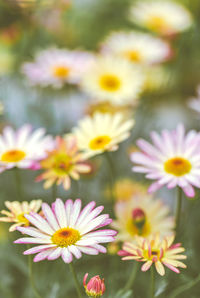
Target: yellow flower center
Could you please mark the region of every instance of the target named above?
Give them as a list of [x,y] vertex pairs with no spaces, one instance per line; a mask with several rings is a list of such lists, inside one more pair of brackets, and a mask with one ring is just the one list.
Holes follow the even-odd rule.
[[89,145],[90,149],[95,150],[100,150],[105,148],[107,144],[108,145],[110,143],[111,139],[109,136],[105,135],[103,136],[99,136],[90,141]]
[[119,89],[121,85],[120,79],[115,75],[109,74],[105,74],[107,75],[103,75],[100,79],[99,83],[100,83],[101,88],[109,92],[114,92],[118,90],[119,90]]
[[192,167],[191,163],[187,160],[183,158],[179,157],[175,157],[168,160],[164,163],[164,169],[166,172],[175,176],[184,176],[184,175],[189,173],[190,172]]
[[140,53],[138,52],[140,51],[134,50],[128,50],[130,51],[126,51],[124,54],[126,58],[127,58],[132,62],[141,62],[141,58],[142,58]]
[[68,174],[72,167],[72,159],[66,154],[59,154],[56,156],[55,157],[52,168],[58,175],[63,175]]
[[72,245],[74,245],[77,241],[81,239],[81,236],[78,230],[72,229],[74,228],[63,228],[59,230],[54,233],[51,239],[53,243],[60,247],[66,247]]
[[25,152],[24,152],[20,150],[12,150],[8,151],[2,154],[1,159],[1,161],[6,162],[18,162],[24,159],[26,155]]
[[163,17],[159,16],[154,15],[156,16],[151,16],[147,22],[147,27],[152,30],[159,32],[163,32],[163,34],[166,30],[167,32],[168,27],[169,27],[166,21]]
[[69,68],[68,68],[65,66],[55,66],[53,69],[53,73],[55,77],[62,79],[66,78],[69,74],[69,70],[70,72]]
[[[143,257],[149,260],[156,259],[154,260],[160,259],[161,255],[160,253],[160,249],[155,249],[157,248],[153,249],[155,248],[151,249],[151,256],[149,256],[149,254],[148,250],[145,250],[143,254],[145,256]],[[158,258],[155,258],[156,257]]]
[[18,215],[17,218],[18,222],[22,223],[26,226],[29,226],[29,222],[28,219],[25,218],[24,214],[28,214],[26,213],[22,213]]
[[151,232],[151,230],[149,222],[146,220],[144,224],[141,228],[136,224],[138,223],[134,223],[133,219],[132,218],[127,221],[127,223],[126,228],[128,233],[132,236],[140,235],[140,236],[144,237],[148,236]]

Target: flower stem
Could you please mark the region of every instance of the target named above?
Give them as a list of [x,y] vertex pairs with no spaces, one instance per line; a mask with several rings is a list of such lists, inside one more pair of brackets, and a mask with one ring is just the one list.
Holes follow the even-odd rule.
[[155,296],[154,297],[155,289],[155,278],[154,269],[152,265],[150,271],[151,269],[151,276],[150,291],[150,298],[154,298]]
[[71,272],[73,276],[74,282],[76,287],[77,293],[79,298],[82,298],[82,296],[80,287],[77,277],[74,267],[72,261],[69,265]]
[[196,278],[185,284],[181,286],[174,290],[170,296],[168,297],[173,298],[174,298],[178,296],[182,293],[186,291],[187,290],[188,290],[194,286],[199,282],[200,282],[200,276],[199,274]]
[[55,201],[57,194],[57,185],[55,184],[53,184],[52,189],[52,200]]
[[177,189],[176,207],[175,215],[176,231],[177,231],[179,226],[180,220],[181,209],[182,201],[182,190],[179,186]]
[[138,265],[136,262],[135,265],[134,264],[133,269],[128,280],[127,279],[127,283],[126,283],[124,288],[123,291],[124,292],[128,291],[131,287],[132,288],[134,281],[135,280],[138,267]]
[[113,201],[115,197],[114,192],[114,168],[112,160],[109,154],[109,152],[105,152],[104,154],[107,161],[108,166],[110,174],[109,176],[110,188],[110,196]]
[[35,283],[33,273],[33,266],[32,266],[33,264],[31,255],[28,255],[28,259],[29,273],[29,277],[33,292],[36,298],[42,298],[42,297],[39,293],[35,285]]
[[13,167],[13,172],[16,186],[16,190],[18,198],[18,200],[22,201],[23,198],[22,193],[22,189],[21,185],[22,187],[20,172],[19,173],[19,168],[15,167],[14,169]]

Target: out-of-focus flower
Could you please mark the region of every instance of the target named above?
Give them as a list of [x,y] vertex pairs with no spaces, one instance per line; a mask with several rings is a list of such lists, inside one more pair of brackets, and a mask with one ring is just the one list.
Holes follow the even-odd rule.
[[36,181],[47,180],[44,184],[44,188],[49,188],[55,183],[58,185],[63,184],[64,189],[67,190],[69,189],[71,184],[70,177],[76,180],[80,178],[80,173],[88,173],[91,169],[89,165],[83,162],[82,154],[78,152],[77,142],[75,137],[71,136],[65,140],[60,137],[56,137],[56,144],[54,150],[47,152],[47,157],[40,162],[41,169],[46,171],[40,175],[36,179]]
[[93,102],[88,105],[86,111],[86,113],[92,116],[97,112],[104,114],[108,113],[113,115],[120,112],[121,113],[127,118],[130,118],[133,113],[134,109],[135,106],[131,105],[124,105],[122,106],[116,105],[108,101],[104,101],[100,102]]
[[6,45],[6,46],[10,46],[14,44],[17,40],[19,40],[20,35],[21,31],[19,24],[15,23],[16,24],[12,24],[6,27],[1,29],[0,42]]
[[86,52],[75,51],[65,50],[66,49],[49,48],[38,53],[35,58],[35,61],[31,63],[25,63],[22,67],[22,71],[27,77],[31,85],[38,85],[44,87],[51,86],[55,88],[61,88],[64,84],[68,83],[75,84],[79,81],[82,74],[87,68],[93,58],[92,59],[92,55]]
[[127,241],[134,242],[137,236],[141,236],[147,238],[151,237],[151,235],[160,232],[162,236],[169,235],[174,227],[174,222],[173,218],[169,216],[169,211],[168,207],[163,204],[160,200],[152,198],[150,195],[146,195],[143,193],[137,194],[127,201],[121,202],[116,203],[114,210],[115,210],[116,220],[113,221],[112,226],[113,227],[118,230],[118,234],[116,240],[121,241]]
[[97,275],[91,278],[87,284],[86,285],[87,276],[88,278],[88,273],[86,273],[83,280],[83,286],[85,287],[85,291],[87,295],[87,296],[92,297],[96,297],[94,298],[100,297],[104,294],[105,290],[105,288],[104,279],[102,279]]
[[54,1],[52,0],[39,0],[41,1],[35,0],[10,0],[17,3],[20,7],[26,9],[35,7],[33,8],[35,8],[37,4],[37,9],[38,7],[39,6],[44,6],[48,5],[46,6],[52,5]]
[[106,151],[113,151],[118,149],[118,144],[123,141],[127,139],[130,135],[130,129],[134,126],[134,121],[129,119],[130,120],[125,120],[122,114],[120,113],[114,115],[97,113],[92,117],[88,116],[83,119],[79,121],[78,126],[73,129],[73,133],[77,138],[78,146],[81,151],[83,151],[85,158],[100,154]]
[[197,88],[197,97],[190,98],[189,103],[188,101],[188,105],[189,107],[200,115],[200,84]]
[[126,242],[123,246],[123,250],[118,252],[119,256],[123,256],[122,260],[135,260],[141,262],[145,262],[140,270],[147,271],[151,266],[154,263],[157,271],[162,277],[165,273],[165,269],[163,265],[167,267],[171,270],[177,273],[181,273],[177,267],[186,268],[186,265],[178,260],[186,259],[186,255],[179,254],[186,250],[179,244],[181,243],[173,244],[174,239],[174,235],[165,237],[162,241],[158,234],[153,236],[148,240],[141,237],[137,237],[137,245],[130,243]]
[[90,65],[87,70],[82,77],[81,84],[81,88],[92,97],[96,98],[97,100],[104,101],[109,101],[114,104],[120,105],[133,104],[137,99],[139,93],[142,89],[144,81],[144,77],[141,71],[138,67],[133,65],[125,59],[105,55],[97,57]]
[[11,49],[7,46],[1,45],[0,43],[0,76],[9,74],[13,69],[15,60],[15,55],[13,54]]
[[178,33],[183,31],[187,29],[191,26],[192,22],[192,18],[190,13],[185,7],[180,4],[170,1],[161,0],[155,1],[149,1],[143,0],[145,1],[139,1],[132,6],[130,10],[130,20],[135,23],[141,26],[149,29],[163,35],[170,35]]
[[5,171],[3,170],[14,168],[12,167],[26,168],[30,168],[35,169],[36,165],[37,165],[38,161],[46,156],[46,152],[44,151],[51,149],[53,144],[51,136],[45,136],[45,129],[41,128],[36,130],[33,133],[31,126],[27,124],[23,126],[19,129],[15,131],[14,129],[8,126],[4,128],[2,133],[0,136],[0,171]]
[[116,255],[119,250],[119,242],[115,241],[110,243],[109,243],[107,247],[108,254],[112,255]]
[[173,81],[171,79],[171,75],[169,71],[163,67],[161,66],[155,66],[151,67],[146,67],[145,70],[145,75],[144,92],[151,92],[159,90],[165,88],[169,88],[173,83]]
[[8,209],[10,211],[2,210],[1,213],[6,216],[4,217],[0,217],[0,221],[3,222],[7,222],[14,223],[11,227],[10,225],[9,231],[12,232],[16,230],[18,226],[28,226],[31,224],[25,216],[25,214],[30,214],[28,213],[33,212],[37,213],[41,207],[43,201],[39,200],[33,200],[30,202],[25,201],[21,202],[15,201],[11,202],[9,201],[5,201],[5,205]]
[[31,237],[20,238],[14,242],[17,243],[38,244],[34,247],[25,251],[24,254],[37,254],[34,258],[35,262],[41,261],[45,259],[52,260],[59,258],[61,256],[64,262],[69,263],[73,261],[73,254],[77,259],[81,258],[82,254],[97,255],[99,252],[106,253],[106,248],[100,244],[114,241],[114,237],[117,232],[110,229],[96,230],[107,225],[112,222],[108,214],[99,215],[105,207],[101,206],[94,209],[96,203],[93,201],[86,205],[84,209],[81,212],[81,200],[77,198],[74,202],[70,199],[63,203],[61,199],[56,199],[51,208],[48,204],[44,203],[42,205],[42,211],[45,217],[44,218],[35,213],[25,215],[26,219],[36,228],[26,227],[18,227],[17,229],[24,234],[31,236]]
[[[134,196],[141,195],[145,195],[147,192],[147,187],[140,183],[136,182],[131,179],[127,178],[124,178],[120,179],[114,184],[113,191],[116,201],[127,201],[134,197]],[[108,191],[106,188],[106,195],[109,196],[110,196],[110,188]]]
[[133,168],[133,171],[147,174],[146,175],[147,179],[158,180],[149,186],[149,193],[154,192],[166,184],[169,189],[180,186],[188,197],[192,197],[195,195],[194,186],[200,188],[200,134],[192,130],[185,135],[185,130],[183,125],[180,123],[174,131],[163,130],[160,137],[156,132],[152,132],[151,136],[154,146],[142,139],[137,140],[137,144],[143,152],[136,152],[131,154],[131,160],[136,164]]
[[112,55],[116,55],[126,59],[130,62],[135,63],[146,65],[149,65],[162,62],[170,57],[171,50],[168,43],[158,38],[145,33],[141,33],[134,31],[132,32],[116,32],[111,34],[103,44],[102,48],[103,52],[108,53]]

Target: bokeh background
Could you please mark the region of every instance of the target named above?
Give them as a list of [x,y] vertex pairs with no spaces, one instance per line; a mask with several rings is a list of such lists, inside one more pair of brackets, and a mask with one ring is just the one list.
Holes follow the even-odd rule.
[[[49,133],[54,135],[67,133],[85,113],[88,102],[88,97],[76,88],[71,86],[66,86],[58,91],[48,88],[43,89],[29,86],[20,71],[21,64],[26,61],[32,60],[36,51],[53,46],[92,51],[97,51],[100,43],[111,31],[136,29],[141,31],[145,31],[130,22],[127,17],[128,9],[135,0],[71,0],[55,1],[51,0],[37,1],[25,1],[20,4],[13,0],[0,0],[0,101],[4,110],[0,118],[0,129],[9,124],[16,128],[26,123],[30,123],[35,127],[45,127]],[[163,128],[174,128],[176,124],[182,122],[189,129],[200,130],[200,120],[198,115],[188,107],[189,98],[196,96],[196,87],[200,82],[200,0],[180,0],[191,12],[194,18],[194,24],[190,30],[182,33],[171,42],[174,52],[174,58],[163,64],[165,76],[160,85],[143,94],[134,115],[136,123],[131,136],[125,143],[120,146],[120,150],[110,155],[114,163],[115,179],[122,177],[130,177],[138,181],[143,181],[142,175],[132,173],[128,153],[137,138],[142,137],[149,139],[149,133],[152,129],[159,131]],[[178,286],[192,280],[199,273],[200,263],[200,194],[197,190],[195,198],[191,200],[185,199],[181,222],[181,228],[180,239],[184,244],[188,258],[186,262],[188,268],[177,275],[168,271],[166,278],[157,277],[156,286],[157,290],[156,297],[166,297]],[[92,275],[99,274],[105,278],[107,290],[104,297],[112,298],[143,298],[148,297],[149,282],[150,274],[138,271],[133,293],[129,292],[124,295],[117,293],[123,286],[130,273],[133,263],[120,261],[120,256],[107,254],[96,256],[85,256],[75,263],[80,282],[87,271]],[[8,225],[0,223],[0,298],[29,298],[33,297],[29,284],[27,262],[27,257],[22,255],[23,247],[12,243],[19,236],[18,232],[8,233]],[[52,298],[77,297],[68,266],[60,260],[51,262],[44,261],[34,266],[35,277],[37,286],[44,298]],[[107,163],[102,156],[94,158],[94,162],[98,170],[95,175],[83,178],[79,183],[79,188],[75,182],[67,193],[60,187],[57,195],[63,199],[81,197],[85,203],[94,200],[99,204],[103,202],[106,210],[114,217],[112,204],[105,196],[105,188],[108,187],[109,171]],[[20,170],[23,189],[23,198],[29,201],[37,198],[47,202],[51,202],[51,190],[44,191],[42,184],[33,182],[38,173]],[[18,200],[15,182],[12,171],[5,171],[0,178],[0,206],[2,210],[5,200]],[[173,208],[175,192],[162,189],[157,195]],[[200,298],[200,283],[188,291],[181,294],[182,298]]]

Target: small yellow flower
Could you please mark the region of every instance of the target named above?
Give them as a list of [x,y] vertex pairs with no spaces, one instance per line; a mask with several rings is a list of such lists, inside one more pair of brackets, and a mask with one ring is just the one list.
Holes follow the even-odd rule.
[[86,173],[90,172],[90,168],[89,164],[84,163],[83,159],[82,154],[78,152],[78,148],[76,142],[76,138],[73,136],[68,136],[66,140],[65,140],[60,137],[56,137],[56,145],[54,150],[48,152],[46,158],[40,162],[41,168],[46,171],[36,178],[36,181],[47,180],[44,184],[45,189],[49,188],[55,183],[58,185],[63,184],[64,189],[67,190],[70,188],[70,177],[76,180],[80,179],[80,173]]
[[186,259],[186,255],[179,254],[185,251],[185,250],[180,243],[174,244],[173,243],[175,237],[174,235],[165,237],[162,241],[158,233],[157,235],[152,235],[151,239],[147,240],[147,239],[141,237],[137,237],[137,245],[128,242],[123,244],[123,250],[118,252],[119,256],[123,256],[122,260],[135,260],[141,262],[145,262],[140,270],[147,271],[151,266],[154,263],[157,271],[162,277],[165,273],[165,269],[163,265],[167,267],[171,270],[177,273],[181,273],[177,267],[186,268],[186,265],[182,262],[178,260]]
[[89,105],[88,106],[86,112],[88,114],[91,116],[93,116],[96,112],[104,114],[108,113],[112,115],[114,115],[120,112],[121,113],[127,118],[131,117],[133,113],[133,109],[137,106],[135,101],[135,105],[124,105],[122,106],[116,105],[108,101],[104,101],[100,102],[94,102]]
[[26,201],[21,202],[15,201],[12,202],[8,201],[5,202],[5,206],[9,209],[9,211],[3,210],[0,212],[4,215],[6,215],[6,217],[0,217],[0,221],[3,222],[7,222],[14,223],[9,229],[10,232],[13,232],[17,227],[22,226],[29,226],[29,222],[25,217],[24,215],[33,212],[37,213],[39,210],[42,204],[42,201],[40,200],[34,200],[30,202],[30,203]]

